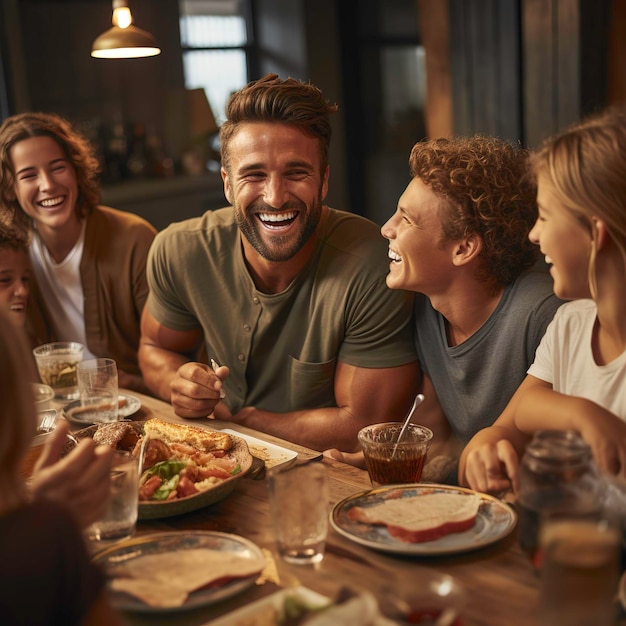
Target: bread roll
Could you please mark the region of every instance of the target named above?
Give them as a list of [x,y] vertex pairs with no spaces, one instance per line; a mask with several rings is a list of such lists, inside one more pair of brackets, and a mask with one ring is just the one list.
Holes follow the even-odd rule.
[[167,444],[178,443],[186,443],[201,451],[206,452],[218,450],[229,451],[233,446],[233,441],[229,434],[217,431],[213,431],[191,426],[184,424],[178,424],[164,421],[157,418],[154,418],[147,421],[144,426],[144,431],[145,435],[152,439],[159,439]]

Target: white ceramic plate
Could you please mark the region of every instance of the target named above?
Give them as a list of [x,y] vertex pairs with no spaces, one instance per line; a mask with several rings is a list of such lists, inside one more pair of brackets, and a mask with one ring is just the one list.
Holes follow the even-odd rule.
[[[118,419],[129,417],[138,411],[141,407],[141,401],[136,397],[131,395],[121,394],[118,397],[119,408],[118,409]],[[90,419],[83,419],[76,417],[72,414],[72,409],[81,406],[81,400],[76,400],[64,406],[63,411],[64,417],[71,423],[75,425],[81,425],[85,426],[95,423]]]
[[[146,555],[201,548],[230,552],[245,558],[266,560],[261,549],[248,539],[232,534],[210,531],[189,531],[151,534],[119,543],[96,554],[93,560],[105,568],[108,578],[115,578],[115,566]],[[182,606],[170,608],[153,607],[126,593],[111,590],[112,603],[119,610],[141,612],[178,612],[213,604],[231,597],[247,589],[254,584],[257,575],[232,581],[220,587],[207,588],[192,592]]]
[[205,623],[200,626],[231,626],[241,623],[251,626],[256,623],[254,619],[258,620],[259,626],[265,626],[272,624],[270,616],[279,613],[287,597],[293,597],[309,607],[314,608],[323,607],[330,604],[330,599],[307,588],[300,586],[281,590],[234,611],[220,618]]
[[270,443],[249,435],[241,433],[232,429],[222,429],[221,431],[244,439],[248,444],[251,454],[261,459],[265,462],[266,469],[270,469],[279,466],[287,466],[292,464],[298,456],[296,452],[275,444]]
[[396,554],[429,556],[459,553],[485,547],[507,536],[515,527],[517,516],[510,506],[490,495],[479,493],[481,501],[476,521],[473,527],[460,533],[452,533],[432,541],[416,543],[404,542],[391,536],[385,526],[372,525],[351,520],[347,514],[353,506],[368,507],[382,502],[389,496],[404,498],[436,493],[452,493],[469,494],[478,493],[469,489],[444,485],[421,484],[394,485],[377,488],[348,497],[336,504],[331,513],[331,523],[337,532],[355,542],[377,550]]

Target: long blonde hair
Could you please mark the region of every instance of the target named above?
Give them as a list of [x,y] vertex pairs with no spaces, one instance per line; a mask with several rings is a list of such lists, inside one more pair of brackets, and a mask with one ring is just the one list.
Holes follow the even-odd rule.
[[26,339],[22,332],[8,317],[8,313],[0,309],[0,393],[0,513],[16,508],[26,501],[26,488],[21,472],[21,464],[35,434],[36,424],[36,415],[30,383],[37,380],[32,359],[28,358],[29,354]]
[[536,154],[532,155],[532,164],[535,174],[548,185],[565,208],[570,211],[589,232],[592,240],[592,246],[588,270],[589,287],[593,298],[597,298],[596,245],[596,230],[593,218],[601,219],[606,225],[607,231],[621,253],[624,273],[626,274],[626,110],[622,107],[613,107],[590,117],[547,140]]

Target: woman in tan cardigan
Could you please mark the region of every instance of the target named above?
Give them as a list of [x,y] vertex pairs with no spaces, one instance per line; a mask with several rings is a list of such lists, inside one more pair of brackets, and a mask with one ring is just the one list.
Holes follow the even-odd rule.
[[31,231],[29,253],[33,274],[30,303],[27,314],[27,328],[35,344],[61,340],[77,341],[85,345],[85,357],[111,357],[117,361],[120,387],[147,392],[137,361],[140,316],[148,294],[145,270],[147,255],[156,231],[149,223],[138,216],[99,205],[98,164],[91,145],[64,119],[49,113],[24,113],[7,118],[0,127],[0,210],[4,219]]

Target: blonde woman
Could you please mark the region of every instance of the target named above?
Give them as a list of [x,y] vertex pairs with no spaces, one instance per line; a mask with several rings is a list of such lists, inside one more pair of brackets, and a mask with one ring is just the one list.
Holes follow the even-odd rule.
[[592,117],[548,140],[532,160],[537,178],[539,216],[528,238],[539,246],[549,265],[556,296],[571,301],[560,308],[539,347],[527,376],[505,411],[492,426],[478,433],[467,446],[462,456],[461,479],[477,490],[497,492],[517,483],[519,458],[530,435],[538,429],[572,429],[578,431],[591,447],[597,464],[608,474],[626,477],[626,114],[623,109],[614,108]]

